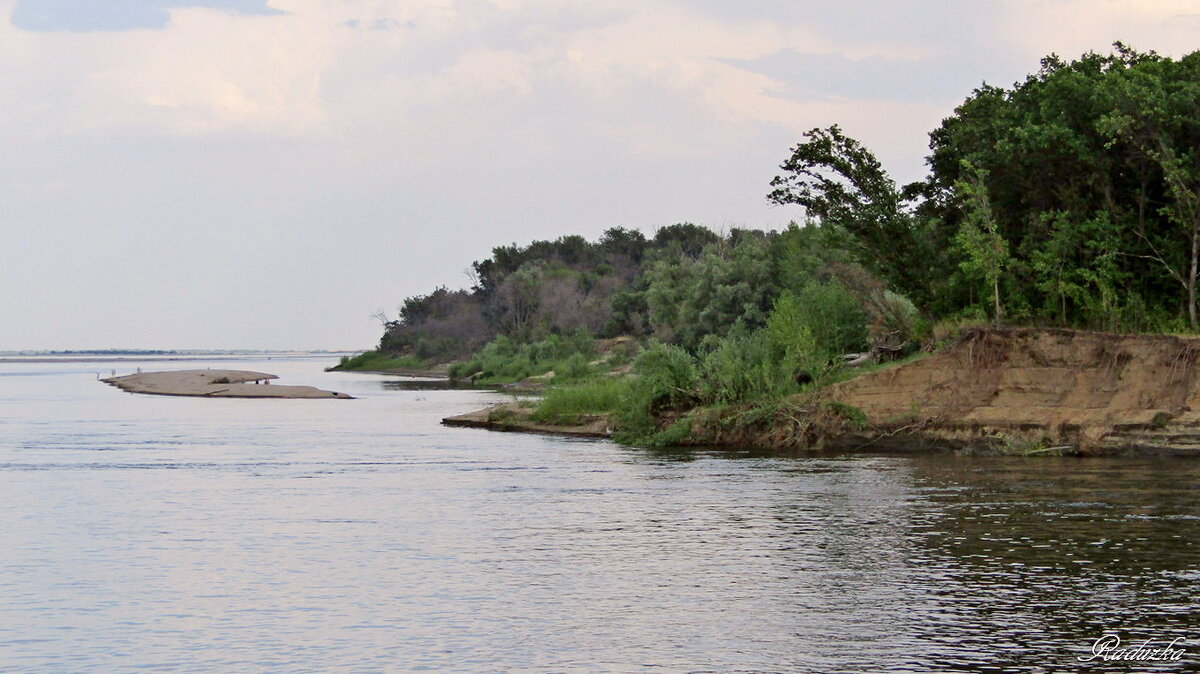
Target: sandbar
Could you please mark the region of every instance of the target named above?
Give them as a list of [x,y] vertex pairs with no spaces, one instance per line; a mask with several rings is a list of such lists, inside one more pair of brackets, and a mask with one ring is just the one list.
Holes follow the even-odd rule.
[[102,381],[128,392],[157,395],[227,398],[258,398],[353,399],[349,394],[318,389],[312,386],[270,385],[270,380],[279,379],[276,375],[253,371],[210,369],[183,370],[139,373],[102,379]]

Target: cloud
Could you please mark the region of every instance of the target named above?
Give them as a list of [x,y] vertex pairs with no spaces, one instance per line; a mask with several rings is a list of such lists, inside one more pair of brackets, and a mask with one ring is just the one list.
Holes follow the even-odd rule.
[[1014,1],[1005,4],[1007,11],[1000,15],[994,29],[998,37],[1023,53],[1047,55],[1053,52],[1069,59],[1088,51],[1107,52],[1112,43],[1119,40],[1141,51],[1153,50],[1165,54],[1180,55],[1197,49],[1195,24],[1186,17],[1195,13],[1196,3],[1192,0],[1105,0],[1101,4],[1090,0],[1059,0],[1055,2]]
[[[78,29],[48,19],[35,31],[27,1],[0,0],[0,59],[1,210],[13,230],[0,250],[0,288],[29,288],[33,300],[0,297],[0,346],[359,346],[378,337],[368,313],[439,284],[462,285],[461,269],[499,243],[578,232],[592,237],[614,224],[647,229],[687,219],[717,226],[779,227],[798,213],[766,205],[767,182],[803,130],[837,123],[872,149],[901,182],[920,178],[928,132],[983,80],[1006,85],[1020,78],[1052,50],[1069,58],[1121,38],[1138,48],[1177,54],[1194,48],[1193,2],[958,0],[866,1],[851,4],[704,0],[206,0],[149,2],[154,21],[126,12],[106,27],[84,16]],[[262,306],[285,307],[280,321],[263,324]]]
[[293,133],[310,127],[322,115],[318,104],[320,65],[326,33],[286,15],[243,16],[207,8],[172,9],[170,22],[163,29],[122,32],[60,33],[31,33],[0,24],[0,60],[26,65],[22,68],[5,68],[0,77],[0,87],[16,104],[0,114],[6,130],[23,138],[48,138],[77,133],[114,132],[197,134],[224,132]]
[[30,31],[62,31],[75,32],[98,31],[117,31],[164,27],[169,21],[171,7],[203,7],[224,9],[244,14],[269,14],[275,11],[267,7],[266,0],[141,0],[135,3],[100,3],[93,0],[17,0],[11,12],[12,25],[20,29]]

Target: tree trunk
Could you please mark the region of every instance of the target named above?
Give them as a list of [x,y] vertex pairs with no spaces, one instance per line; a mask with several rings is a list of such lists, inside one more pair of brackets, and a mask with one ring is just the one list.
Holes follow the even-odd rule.
[[1000,299],[999,282],[999,277],[997,274],[993,279],[994,314],[994,321],[997,325],[1003,319],[1003,312]]
[[1190,264],[1190,272],[1187,285],[1189,319],[1190,323],[1190,328],[1194,333],[1197,329],[1197,318],[1196,291],[1198,259],[1200,256],[1200,222],[1194,222],[1192,233],[1192,240]]

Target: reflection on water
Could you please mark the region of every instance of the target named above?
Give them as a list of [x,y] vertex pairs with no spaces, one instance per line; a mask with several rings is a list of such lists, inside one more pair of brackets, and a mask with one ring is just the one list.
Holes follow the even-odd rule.
[[404,377],[383,380],[379,382],[380,389],[391,391],[428,391],[451,390],[487,390],[475,386],[470,383],[458,380]]
[[[464,670],[858,671],[1074,671],[1094,640],[1108,632],[1130,640],[1188,638],[1186,659],[1158,669],[1165,672],[1200,666],[1197,466],[1184,461],[872,456],[787,457],[716,451],[639,451],[601,442],[442,428],[437,420],[498,398],[488,391],[399,389],[380,377],[320,372],[321,361],[240,365],[277,372],[285,381],[350,392],[356,401],[219,400],[137,397],[97,384],[83,365],[9,366],[0,387],[0,665],[28,671],[102,671],[156,666],[187,671],[266,669]],[[1140,671],[1102,662],[1094,671]]]

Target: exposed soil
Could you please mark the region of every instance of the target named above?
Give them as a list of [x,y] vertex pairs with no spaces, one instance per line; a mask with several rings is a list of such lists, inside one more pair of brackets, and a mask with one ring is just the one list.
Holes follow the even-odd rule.
[[1065,330],[997,329],[971,332],[951,348],[918,361],[871,373],[833,387],[830,397],[862,410],[875,433],[905,436],[923,435],[926,441],[940,439],[958,445],[1009,443],[1017,452],[1059,447],[1069,453],[1105,453],[1124,450],[1193,454],[1200,450],[1200,392],[1197,387],[1200,339],[1165,335],[1122,335]]

